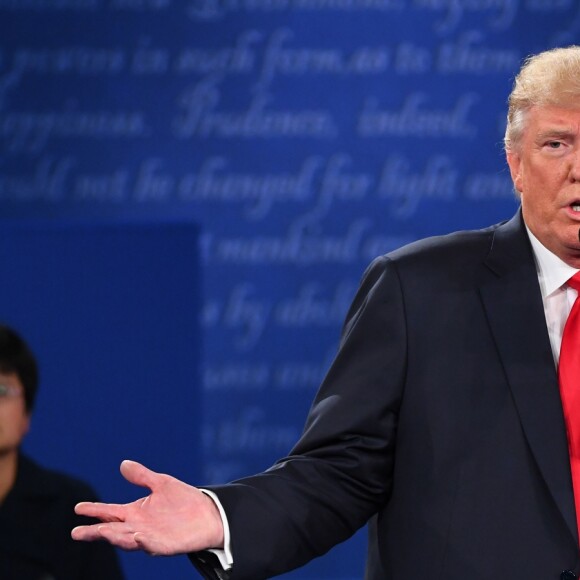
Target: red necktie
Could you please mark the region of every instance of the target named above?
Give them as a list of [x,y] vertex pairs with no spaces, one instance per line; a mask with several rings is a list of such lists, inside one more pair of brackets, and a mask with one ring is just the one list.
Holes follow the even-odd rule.
[[566,425],[569,448],[572,479],[573,485],[578,527],[580,536],[580,271],[567,281],[567,285],[579,291],[579,297],[575,300],[565,325],[561,345],[558,372],[563,411]]

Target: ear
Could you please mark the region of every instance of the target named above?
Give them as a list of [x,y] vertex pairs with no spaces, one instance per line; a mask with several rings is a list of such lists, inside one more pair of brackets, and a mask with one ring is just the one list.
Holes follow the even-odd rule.
[[521,163],[521,158],[519,154],[513,151],[509,150],[506,154],[507,162],[509,167],[512,180],[513,181],[515,190],[521,194],[523,187],[523,181]]

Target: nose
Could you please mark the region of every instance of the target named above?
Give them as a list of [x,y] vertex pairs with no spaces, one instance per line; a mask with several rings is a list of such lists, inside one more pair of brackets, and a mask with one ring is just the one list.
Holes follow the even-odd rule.
[[571,158],[571,164],[569,174],[569,178],[571,182],[576,183],[580,182],[580,148],[576,148]]

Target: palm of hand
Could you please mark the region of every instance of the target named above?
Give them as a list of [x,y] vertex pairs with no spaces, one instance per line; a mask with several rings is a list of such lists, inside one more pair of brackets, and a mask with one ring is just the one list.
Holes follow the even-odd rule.
[[85,503],[79,504],[76,509],[77,513],[100,519],[104,523],[74,528],[73,538],[81,540],[104,539],[121,548],[128,550],[141,549],[153,555],[170,555],[188,553],[214,547],[220,547],[223,543],[223,529],[220,515],[213,501],[198,489],[168,475],[156,473],[135,462],[124,461],[120,471],[129,482],[151,489],[151,494],[134,502],[121,505],[117,504]]

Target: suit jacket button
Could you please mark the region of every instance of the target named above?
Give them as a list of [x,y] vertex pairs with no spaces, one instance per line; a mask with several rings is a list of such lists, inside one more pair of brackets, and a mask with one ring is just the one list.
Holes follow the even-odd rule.
[[560,580],[576,580],[577,578],[576,574],[570,570],[566,570],[560,573]]

